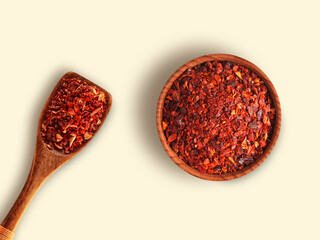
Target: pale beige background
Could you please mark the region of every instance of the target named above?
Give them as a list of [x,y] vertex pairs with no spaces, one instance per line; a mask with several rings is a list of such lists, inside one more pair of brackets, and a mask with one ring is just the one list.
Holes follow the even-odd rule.
[[[28,209],[16,233],[16,240],[97,239],[304,239],[319,239],[319,182],[320,155],[319,102],[320,93],[319,69],[319,1],[160,1],[135,1],[51,1],[0,1],[0,65],[1,81],[0,106],[1,111],[0,124],[0,218],[3,219],[22,187],[30,167],[34,148],[37,120],[44,103],[56,82],[67,71],[75,71],[100,85],[112,93],[114,102],[111,112],[101,131],[83,152],[57,172],[42,188]],[[240,56],[258,65],[272,80],[279,94],[283,111],[283,123],[279,140],[273,152],[263,165],[245,177],[228,182],[209,182],[192,177],[181,170],[167,157],[158,139],[155,126],[155,111],[157,99],[164,83],[177,68],[193,58],[210,53],[228,53]]]

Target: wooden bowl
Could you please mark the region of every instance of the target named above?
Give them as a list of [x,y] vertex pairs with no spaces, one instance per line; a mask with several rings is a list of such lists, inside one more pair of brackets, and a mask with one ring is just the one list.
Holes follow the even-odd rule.
[[[242,58],[227,54],[213,54],[200,57],[190,61],[179,68],[168,80],[163,88],[158,101],[156,117],[157,130],[162,144],[169,157],[183,170],[192,175],[206,180],[217,181],[221,181],[230,180],[241,177],[249,173],[261,165],[271,152],[275,145],[280,132],[281,122],[281,110],[279,98],[275,89],[272,83],[265,73],[262,70],[252,63]],[[188,69],[208,61],[230,61],[250,69],[258,75],[265,83],[268,89],[275,108],[276,113],[271,140],[264,152],[260,157],[251,164],[238,171],[230,173],[226,173],[219,175],[215,174],[201,173],[197,170],[191,167],[178,157],[176,153],[171,148],[168,143],[163,131],[161,121],[162,123],[162,116],[164,101],[168,91],[171,87],[174,81],[183,73]]]

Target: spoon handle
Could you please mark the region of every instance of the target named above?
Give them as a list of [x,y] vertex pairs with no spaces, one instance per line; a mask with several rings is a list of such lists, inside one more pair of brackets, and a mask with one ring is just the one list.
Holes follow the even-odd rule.
[[39,169],[33,165],[31,170],[24,186],[20,194],[7,215],[3,221],[0,226],[0,240],[8,240],[13,239],[14,233],[25,211],[45,179],[41,175],[37,170]]
[[0,225],[0,240],[12,240],[14,236],[14,233],[5,228]]

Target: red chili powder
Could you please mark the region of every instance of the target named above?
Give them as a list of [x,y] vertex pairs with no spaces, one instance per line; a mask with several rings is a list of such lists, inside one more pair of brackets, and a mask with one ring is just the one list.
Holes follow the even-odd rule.
[[62,82],[55,95],[52,99],[44,116],[41,128],[41,135],[44,142],[49,149],[63,150],[65,153],[69,153],[87,141],[91,139],[94,133],[98,128],[101,123],[103,115],[107,108],[107,96],[95,86],[91,86],[86,82],[75,76],[71,78],[63,78]]
[[236,171],[251,164],[261,156],[269,142],[275,117],[275,110],[267,88],[259,76],[249,69],[231,62],[220,62],[214,61],[204,63],[187,70],[174,81],[167,93],[163,108],[162,128],[169,144],[178,157],[201,173],[220,174]]

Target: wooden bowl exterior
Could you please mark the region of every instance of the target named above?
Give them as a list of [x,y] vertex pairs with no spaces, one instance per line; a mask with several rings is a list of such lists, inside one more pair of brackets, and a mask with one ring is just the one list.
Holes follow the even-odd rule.
[[[156,119],[157,128],[161,143],[169,156],[181,169],[192,175],[202,179],[214,181],[223,181],[230,180],[244,176],[252,171],[262,164],[269,155],[274,147],[279,136],[281,124],[281,108],[279,98],[275,88],[270,80],[262,70],[252,63],[242,58],[233,55],[225,54],[213,54],[202,56],[190,61],[179,68],[168,80],[163,88],[159,98],[157,106]],[[270,93],[270,96],[273,102],[276,112],[275,122],[273,128],[273,133],[270,141],[262,156],[253,163],[247,166],[242,169],[232,173],[227,173],[219,175],[202,173],[191,167],[178,157],[176,153],[172,150],[167,141],[163,131],[161,123],[162,121],[162,112],[165,98],[174,81],[186,70],[208,61],[230,61],[239,64],[255,72],[265,83]]]

